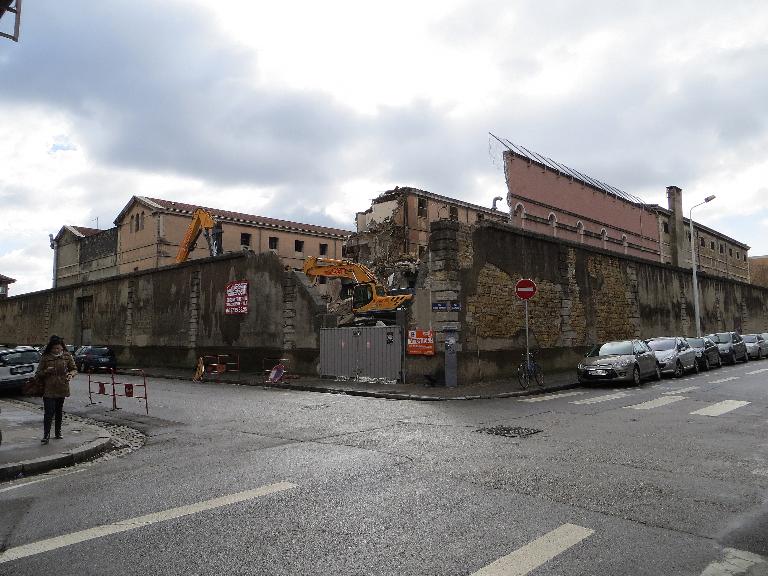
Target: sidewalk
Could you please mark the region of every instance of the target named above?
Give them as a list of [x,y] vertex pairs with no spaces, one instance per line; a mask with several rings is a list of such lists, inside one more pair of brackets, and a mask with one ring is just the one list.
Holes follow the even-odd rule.
[[38,406],[25,402],[0,399],[0,431],[2,431],[2,442],[0,446],[0,481],[41,473],[53,469],[71,465],[89,459],[111,447],[110,434],[106,429],[67,418],[65,405],[65,417],[62,428],[62,440],[51,439],[48,445],[41,445],[43,412]]
[[[547,376],[545,386],[540,388],[534,385],[527,390],[521,390],[517,382],[512,380],[484,382],[448,388],[441,386],[426,386],[422,384],[412,384],[390,383],[370,379],[358,380],[342,380],[307,377],[290,378],[283,382],[275,383],[264,382],[264,375],[260,373],[234,372],[212,375],[206,373],[203,383],[226,383],[326,393],[332,393],[400,400],[433,401],[458,400],[474,400],[526,396],[567,389],[577,386],[575,373],[563,373]],[[175,368],[144,368],[147,377],[183,380],[191,382],[194,371]]]

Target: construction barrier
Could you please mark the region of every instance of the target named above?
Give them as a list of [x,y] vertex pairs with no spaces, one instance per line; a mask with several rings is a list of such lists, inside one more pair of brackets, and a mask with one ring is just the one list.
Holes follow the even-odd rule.
[[[218,375],[227,372],[240,372],[239,354],[220,354],[218,355],[209,355],[198,358],[197,368],[193,380],[201,382],[206,374]],[[215,377],[213,382],[218,382]]]
[[[131,369],[130,372],[134,373],[142,379],[142,383],[137,384],[117,381],[115,378],[115,371],[110,368],[95,368],[99,371],[95,375],[92,369],[88,373],[88,387],[90,404],[95,404],[92,397],[94,394],[98,395],[111,396],[112,400],[112,406],[111,411],[115,411],[120,409],[117,404],[117,397],[132,398],[144,401],[147,415],[149,414],[148,401],[148,390],[146,380],[146,376],[143,369]],[[100,379],[96,379],[108,375],[110,380]],[[143,396],[136,393],[143,388]]]
[[268,357],[263,359],[262,364],[262,371],[265,378],[264,383],[277,383],[292,379],[298,378],[298,376],[290,372],[289,367],[289,359],[287,358]]

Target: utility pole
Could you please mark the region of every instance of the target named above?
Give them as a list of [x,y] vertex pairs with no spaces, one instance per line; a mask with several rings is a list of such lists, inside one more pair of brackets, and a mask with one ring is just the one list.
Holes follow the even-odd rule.
[[692,217],[692,213],[693,209],[711,201],[717,196],[711,195],[704,199],[704,201],[692,207],[689,212],[689,218],[691,242],[691,258],[692,262],[693,284],[694,314],[696,329],[696,336],[697,338],[701,337],[700,313],[697,272],[696,243],[694,228],[694,223]]

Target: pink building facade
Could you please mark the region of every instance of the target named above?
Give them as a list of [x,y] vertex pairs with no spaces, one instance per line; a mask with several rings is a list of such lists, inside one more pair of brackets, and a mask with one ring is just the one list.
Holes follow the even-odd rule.
[[[640,199],[536,153],[507,141],[509,147],[504,153],[504,165],[511,224],[523,229],[640,258],[691,268],[691,252],[690,221],[684,217],[682,206],[682,190],[676,186],[667,186],[668,207],[645,203]],[[694,224],[696,238],[698,269],[703,272],[749,282],[748,246],[704,226]]]
[[633,203],[630,198],[592,184],[585,178],[578,178],[564,170],[556,171],[547,166],[508,150],[503,156],[508,193],[507,198],[512,223],[523,229],[647,259],[661,261],[660,234],[658,217],[652,210]]

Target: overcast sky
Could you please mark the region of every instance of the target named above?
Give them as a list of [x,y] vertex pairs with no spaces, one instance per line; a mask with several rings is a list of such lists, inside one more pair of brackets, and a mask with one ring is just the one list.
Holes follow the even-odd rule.
[[0,40],[0,273],[17,279],[11,295],[50,287],[52,258],[47,236],[68,224],[107,228],[132,195],[145,195],[286,219],[352,229],[354,212],[366,209],[374,196],[397,185],[408,185],[486,206],[505,191],[498,147],[489,146],[489,131],[649,201],[664,204],[667,184],[683,187],[685,210],[711,193],[718,199],[694,212],[696,219],[752,246],[751,255],[768,254],[768,4],[763,1],[649,1],[629,3],[558,0],[466,0],[364,2],[356,1],[289,1],[25,0],[21,43]]

